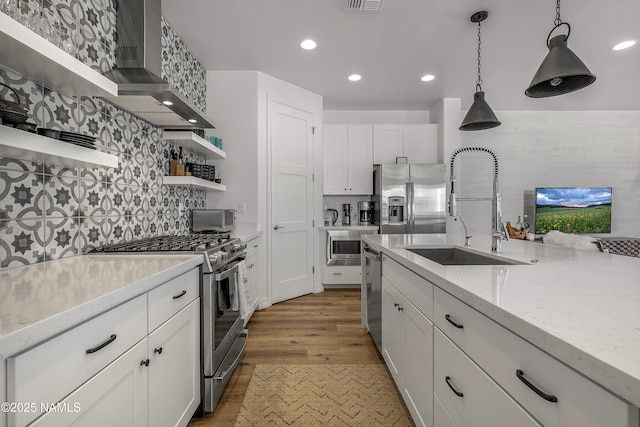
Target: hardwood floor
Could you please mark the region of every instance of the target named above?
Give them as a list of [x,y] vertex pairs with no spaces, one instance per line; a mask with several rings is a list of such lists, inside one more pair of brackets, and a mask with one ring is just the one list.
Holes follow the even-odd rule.
[[188,426],[233,426],[241,407],[248,384],[256,364],[377,364],[384,363],[368,333],[360,327],[360,289],[347,289],[335,290],[329,289],[322,293],[308,295],[274,305],[264,310],[255,312],[248,324],[249,335],[245,352],[224,393],[215,412],[201,418],[193,418]]

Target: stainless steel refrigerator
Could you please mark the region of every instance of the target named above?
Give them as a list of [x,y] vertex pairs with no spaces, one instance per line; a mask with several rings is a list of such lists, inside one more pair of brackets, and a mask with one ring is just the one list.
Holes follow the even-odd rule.
[[374,166],[374,223],[380,226],[380,234],[446,233],[446,201],[445,164],[383,164]]

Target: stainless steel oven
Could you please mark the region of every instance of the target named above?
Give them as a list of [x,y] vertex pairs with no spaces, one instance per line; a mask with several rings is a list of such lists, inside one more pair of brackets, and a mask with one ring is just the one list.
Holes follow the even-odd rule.
[[202,367],[201,390],[202,402],[196,414],[200,415],[213,411],[242,355],[247,341],[248,331],[243,328],[243,320],[240,316],[237,282],[238,263],[246,256],[246,245],[236,238],[230,238],[228,233],[205,233],[180,236],[162,236],[96,248],[94,253],[141,253],[158,252],[164,254],[189,252],[203,255],[201,290],[200,291],[201,309],[201,345]]
[[360,230],[327,230],[327,243],[326,266],[356,266],[361,264],[361,234],[364,232]]
[[243,321],[238,310],[239,300],[237,281],[238,262],[242,259],[242,252],[234,259],[204,274],[204,285],[202,290],[203,312],[202,334],[203,338],[203,371],[204,381],[203,408],[204,412],[213,412],[226,386],[242,355],[246,341],[248,331],[243,330]]

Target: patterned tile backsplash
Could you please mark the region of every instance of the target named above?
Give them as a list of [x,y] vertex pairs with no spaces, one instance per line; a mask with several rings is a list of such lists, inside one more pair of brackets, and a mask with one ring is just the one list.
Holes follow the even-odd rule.
[[[191,209],[206,207],[206,190],[162,185],[162,175],[169,175],[171,146],[161,139],[163,131],[99,98],[67,96],[6,68],[0,65],[0,81],[14,88],[28,108],[30,120],[41,127],[71,131],[95,136],[98,150],[118,155],[119,168],[73,169],[0,157],[0,268],[15,267],[80,254],[101,245],[166,234],[184,234],[189,232]],[[32,28],[63,49],[67,49],[82,62],[101,72],[112,70],[114,63],[116,14],[114,0],[19,0],[13,17],[24,25],[31,26],[39,7],[57,33],[47,32],[40,28]],[[204,112],[206,101],[206,70],[191,53],[166,20],[162,17],[162,76]],[[11,99],[10,91],[0,85],[0,99]],[[185,162],[205,162],[190,153],[185,153]],[[179,213],[180,205],[184,205],[184,213]]]
[[[161,130],[99,98],[85,97],[68,97],[13,72],[0,68],[0,81],[16,89],[22,99],[28,106],[31,120],[39,126],[78,132],[95,136],[98,150],[119,156],[118,169],[96,168],[70,168],[0,157],[0,268],[12,267],[80,254],[93,247],[163,234],[184,234],[190,231],[190,209],[206,207],[206,190],[161,185],[163,175],[168,175],[170,168],[170,151],[176,148],[161,139]],[[186,152],[185,161],[203,162],[204,160]],[[8,90],[0,86],[0,98],[8,97]],[[184,204],[184,214],[179,214],[179,205]]]
[[161,77],[183,94],[188,99],[199,109],[203,112],[206,112],[206,70],[196,57],[192,54],[166,19],[162,16],[162,35],[161,39],[162,51],[162,62]]

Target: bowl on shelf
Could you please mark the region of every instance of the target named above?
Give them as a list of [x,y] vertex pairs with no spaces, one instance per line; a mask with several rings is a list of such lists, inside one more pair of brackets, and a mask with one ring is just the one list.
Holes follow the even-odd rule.
[[45,128],[37,128],[37,133],[40,135],[54,139],[60,139],[60,135],[61,131],[60,130]]
[[26,123],[17,124],[16,127],[18,129],[32,133],[36,133],[36,130],[37,126],[35,123],[25,122]]

